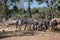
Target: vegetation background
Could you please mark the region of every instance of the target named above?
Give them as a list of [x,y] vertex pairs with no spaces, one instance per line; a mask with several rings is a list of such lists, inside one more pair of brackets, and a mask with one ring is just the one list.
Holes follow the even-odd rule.
[[[8,18],[13,18],[13,19],[16,19],[16,18],[21,18],[21,17],[24,17],[24,15],[26,15],[32,18],[48,18],[48,19],[54,18],[54,17],[60,17],[60,0],[34,0],[37,1],[39,5],[42,4],[44,2],[46,3],[47,7],[37,7],[37,8],[35,7],[34,8],[31,8],[30,6],[32,4],[33,0],[24,0],[22,1],[22,0],[11,0],[9,2],[11,2],[11,3],[15,3],[15,6],[12,9],[8,9],[10,8],[8,4],[8,0],[0,0],[0,14],[2,14],[3,17],[4,17],[5,19],[8,20]],[[24,8],[24,2],[28,2],[28,8],[26,9]],[[20,8],[17,7],[17,3],[20,2]],[[11,7],[13,4],[10,4]],[[23,2],[23,1],[25,1]],[[35,6],[33,5],[33,6]]]

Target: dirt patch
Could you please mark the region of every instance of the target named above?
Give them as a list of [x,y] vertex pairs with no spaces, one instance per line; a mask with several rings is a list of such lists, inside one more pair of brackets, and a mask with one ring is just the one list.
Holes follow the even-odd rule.
[[28,36],[24,35],[26,36],[15,36],[2,39],[0,39],[1,40],[60,40],[60,33],[54,32],[44,32],[38,31],[34,34],[36,35]]
[[[15,29],[14,30],[12,28],[14,28],[14,27],[11,27],[11,29],[6,29],[7,31],[3,32],[0,30],[0,40],[60,40],[60,32],[53,32],[53,31],[50,32],[50,31],[24,31],[24,30],[23,31],[17,31],[18,32],[14,31]],[[5,28],[2,27],[0,29],[5,29]],[[8,30],[10,30],[9,32]],[[60,26],[59,27],[60,27]],[[12,30],[11,29],[12,29]],[[13,30],[13,31],[12,30]]]

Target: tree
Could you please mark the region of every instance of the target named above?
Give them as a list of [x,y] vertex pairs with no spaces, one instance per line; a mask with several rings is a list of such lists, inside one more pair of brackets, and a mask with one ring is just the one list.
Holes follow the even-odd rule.
[[4,9],[4,6],[0,1],[0,12],[1,14],[5,12],[3,11]]
[[16,6],[16,2],[20,1],[18,0],[9,0],[13,3],[15,3]]
[[58,16],[56,17],[60,17],[60,0],[58,0],[57,5],[57,10]]
[[32,14],[34,14],[39,12],[38,9],[39,8],[32,8],[31,11]]
[[9,0],[4,0],[4,7],[5,17],[7,21],[8,19],[8,12],[7,1]]
[[[0,0],[1,4],[2,3],[4,7],[3,11],[4,9],[5,19],[8,20],[9,12],[8,6],[7,3],[8,0]],[[17,0],[11,0],[9,1],[14,2],[17,3],[15,2],[19,0]]]
[[3,9],[2,12],[4,12],[5,16],[5,19],[8,20],[8,14],[9,16],[8,11],[9,9],[8,8],[7,1],[9,0],[0,0],[1,3],[3,8],[1,9]]
[[47,0],[36,0],[40,5],[42,3]]
[[21,8],[21,13],[24,13],[24,9],[23,2],[24,1],[20,0]]
[[[9,0],[13,3],[15,3],[15,7],[14,5],[13,10],[17,12],[18,10],[17,4],[19,0]],[[11,3],[11,5],[12,5],[12,4]]]
[[[21,4],[20,9],[20,13],[24,13],[24,9],[23,2],[22,0],[11,0],[12,3],[15,3],[15,7],[13,8],[17,8],[17,4],[16,3],[20,1],[20,6]],[[26,0],[24,0],[24,1],[25,1]]]
[[17,12],[19,11],[17,6],[14,6],[13,9],[15,13],[19,13]]
[[31,10],[30,7],[30,3],[34,0],[28,0],[28,9],[29,17],[32,18]]
[[56,15],[55,10],[56,12],[56,8],[58,1],[59,0],[50,0],[50,3],[49,0],[37,0],[39,4],[43,2],[46,2],[47,6],[52,9],[51,10],[50,12],[53,19],[54,18],[55,18]]
[[[57,11],[56,7],[58,3],[59,0],[52,0],[49,2],[50,1],[46,1],[46,2],[48,6],[49,8],[50,6],[51,10],[50,12],[53,19],[54,18],[56,17],[56,9]],[[48,5],[48,4],[49,4],[50,5]]]

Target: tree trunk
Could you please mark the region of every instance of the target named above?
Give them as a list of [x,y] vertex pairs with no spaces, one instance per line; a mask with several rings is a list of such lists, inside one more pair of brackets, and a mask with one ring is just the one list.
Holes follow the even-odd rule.
[[29,17],[32,18],[32,16],[30,8],[30,0],[28,0],[28,7]]
[[55,14],[55,9],[52,9],[52,18],[53,18],[57,17],[55,16],[56,12]]
[[55,18],[55,9],[53,12],[53,18]]
[[5,19],[8,20],[8,13],[7,4],[7,0],[4,0],[4,9],[5,15]]
[[54,8],[54,18],[56,18],[56,8]]
[[20,0],[21,6],[21,13],[25,12],[24,11],[24,8],[22,0]]
[[53,20],[54,16],[54,11],[52,7],[51,8],[51,17]]

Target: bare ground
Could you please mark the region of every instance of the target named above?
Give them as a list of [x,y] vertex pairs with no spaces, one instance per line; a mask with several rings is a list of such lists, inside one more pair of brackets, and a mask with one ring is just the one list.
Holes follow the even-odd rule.
[[44,32],[46,31],[25,31],[19,32],[15,32],[11,31],[13,32],[8,32],[2,33],[1,31],[0,36],[8,36],[5,38],[1,38],[0,40],[60,40],[60,32],[56,32],[48,31]]
[[37,32],[35,35],[31,36],[21,36],[11,37],[0,39],[1,40],[60,40],[60,33],[48,32]]

